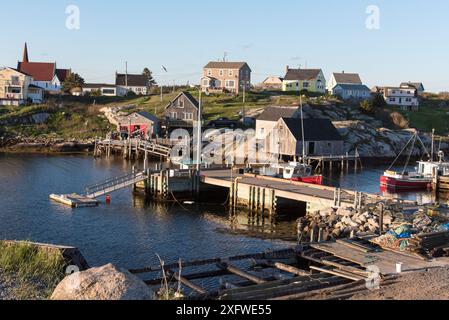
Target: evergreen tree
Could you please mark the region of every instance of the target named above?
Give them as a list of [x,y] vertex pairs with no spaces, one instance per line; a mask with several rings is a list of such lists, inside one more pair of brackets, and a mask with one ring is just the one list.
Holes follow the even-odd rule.
[[71,73],[62,84],[62,90],[65,92],[70,92],[71,89],[79,87],[82,87],[85,82],[83,78],[80,75],[76,73]]
[[148,80],[148,87],[152,87],[156,85],[157,83],[153,77],[152,75],[152,71],[147,68],[145,68],[142,74],[146,76],[147,76]]

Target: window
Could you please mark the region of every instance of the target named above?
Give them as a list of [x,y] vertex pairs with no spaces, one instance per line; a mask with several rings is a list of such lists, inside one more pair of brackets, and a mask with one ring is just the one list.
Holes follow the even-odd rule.
[[184,107],[184,101],[180,99],[178,101],[178,108],[179,108],[183,109]]
[[114,95],[115,94],[115,90],[113,89],[104,89],[102,90],[103,94],[110,94]]
[[233,70],[229,70],[229,74],[228,72],[229,76],[233,76]]
[[235,81],[233,80],[226,80],[226,87],[229,88],[235,88]]
[[184,113],[184,120],[193,120],[193,113]]
[[209,80],[205,79],[203,81],[203,86],[204,86],[208,87],[209,85]]
[[209,69],[207,71],[208,76],[212,76],[212,71],[213,70]]
[[177,112],[170,112],[170,119],[177,119]]
[[390,103],[391,102],[395,102],[396,100],[396,98],[389,98]]
[[265,135],[265,128],[261,128],[260,131],[260,135],[263,136]]
[[11,81],[13,85],[19,85],[20,83],[20,78],[17,76],[11,76]]
[[309,82],[303,82],[303,88],[309,88]]
[[8,89],[8,93],[19,94],[21,93],[21,88],[19,87],[9,87]]
[[299,87],[299,82],[297,82],[296,85],[296,87]]
[[220,70],[219,73],[220,76],[224,76],[224,70]]
[[406,102],[412,102],[412,99],[410,98],[406,98]]

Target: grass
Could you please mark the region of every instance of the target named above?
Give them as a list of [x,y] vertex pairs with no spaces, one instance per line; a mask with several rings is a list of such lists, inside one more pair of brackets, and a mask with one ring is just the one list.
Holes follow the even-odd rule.
[[39,297],[48,298],[51,294],[59,282],[63,279],[65,262],[62,254],[58,251],[35,246],[26,242],[12,244],[0,242],[0,269],[8,275],[8,274],[17,278],[18,282],[14,290],[14,295],[19,299],[35,299]]
[[[112,106],[135,105],[135,109],[128,112],[144,110],[156,115],[160,118],[164,118],[165,108],[181,91],[173,92],[165,93],[162,102],[159,94],[143,97],[139,96],[131,97],[65,97],[52,100],[46,105],[22,107],[0,107],[0,121],[29,115],[41,112],[49,112],[51,116],[48,123],[40,125],[12,125],[0,127],[0,134],[13,134],[29,137],[42,137],[72,139],[89,139],[104,135],[115,129],[108,122],[99,110],[105,106]],[[247,115],[271,105],[290,105],[299,106],[300,98],[298,92],[277,92],[254,91],[246,93],[246,102],[243,106],[243,94],[237,96],[222,94],[203,95],[204,118],[207,122],[221,117],[225,117],[234,120],[239,120],[243,107]],[[427,95],[422,99],[420,111],[414,112],[403,111],[398,108],[387,108],[386,112],[398,112],[406,117],[412,127],[424,132],[429,132],[435,128],[438,135],[445,135],[449,133],[449,93],[447,96],[435,95]],[[338,107],[342,102],[332,97],[306,93],[302,103],[318,106],[324,102],[333,104]],[[197,99],[199,94],[195,88],[187,90]]]
[[409,121],[411,128],[416,128],[420,131],[425,132],[431,132],[433,128],[436,130],[436,134],[441,135],[447,135],[449,132],[449,106],[446,105],[447,101],[436,99],[422,99],[419,111],[404,111],[399,108],[394,108],[394,110],[404,115]]

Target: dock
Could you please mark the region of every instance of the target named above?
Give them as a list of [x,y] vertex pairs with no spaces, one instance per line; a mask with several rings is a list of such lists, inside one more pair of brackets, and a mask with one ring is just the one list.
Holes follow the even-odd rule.
[[51,194],[50,199],[54,201],[65,205],[73,208],[94,207],[98,206],[98,201],[94,199],[84,196],[76,194],[63,195]]
[[[401,273],[417,272],[429,269],[449,266],[448,258],[426,259],[400,252],[387,251],[369,242],[369,235],[364,238],[356,238],[327,242],[300,244],[298,246],[277,251],[229,257],[222,257],[192,261],[180,261],[158,266],[129,270],[132,273],[142,277],[146,284],[157,291],[164,279],[160,279],[160,271],[163,267],[169,276],[169,287],[181,287],[186,299],[197,300],[213,299],[218,300],[288,300],[329,299],[334,300],[347,299],[354,295],[372,290],[377,286],[383,287],[395,283],[400,275],[397,269],[397,263],[402,265]],[[182,268],[182,277],[176,276]]]
[[236,205],[248,206],[249,211],[275,211],[278,199],[283,199],[306,203],[308,212],[314,212],[332,207],[350,206],[359,209],[369,204],[373,204],[381,202],[395,202],[404,205],[415,205],[414,201],[399,200],[392,197],[366,193],[325,186],[309,184],[282,179],[256,175],[252,174],[242,174],[229,170],[206,170],[201,172],[201,183],[229,189],[231,196],[231,204]]

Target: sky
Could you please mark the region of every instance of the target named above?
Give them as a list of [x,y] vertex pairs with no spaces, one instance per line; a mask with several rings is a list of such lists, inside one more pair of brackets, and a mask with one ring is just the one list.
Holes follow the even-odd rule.
[[[332,72],[358,72],[367,86],[382,85],[397,85],[405,81],[423,82],[427,90],[434,92],[449,91],[449,42],[447,38],[449,27],[449,0],[322,0],[318,1],[292,0],[228,0],[224,1],[184,0],[145,1],[141,0],[114,1],[108,0],[15,0],[2,3],[2,45],[0,49],[0,66],[15,66],[22,56],[23,44],[27,42],[31,61],[56,61],[59,68],[70,68],[84,77],[87,82],[113,83],[115,71],[124,72],[127,61],[129,73],[141,73],[146,66],[152,71],[157,82],[164,84],[198,83],[203,66],[208,62],[223,59],[226,53],[228,61],[247,61],[253,71],[253,84],[263,81],[268,75],[284,76],[285,67],[322,68],[328,80]],[[65,10],[72,4],[79,9],[79,29],[67,28],[67,19],[74,17]],[[370,5],[379,8],[379,20],[373,11],[367,12]],[[165,66],[168,72],[162,70],[161,65]]]

